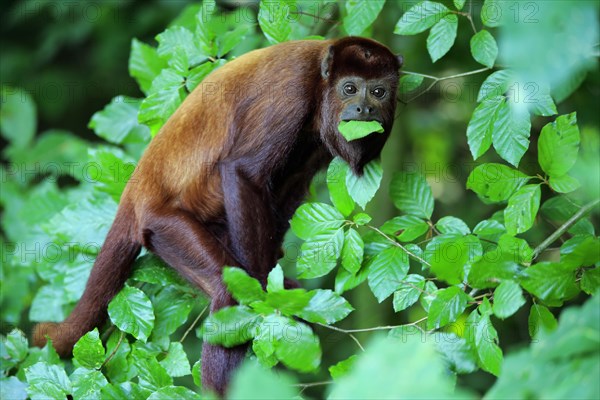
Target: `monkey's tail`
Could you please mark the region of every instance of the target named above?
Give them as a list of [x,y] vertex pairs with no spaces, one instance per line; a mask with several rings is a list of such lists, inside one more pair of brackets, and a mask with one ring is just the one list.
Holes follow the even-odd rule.
[[71,355],[73,347],[79,338],[92,329],[101,325],[107,319],[107,307],[112,298],[120,291],[131,273],[132,266],[141,249],[141,245],[133,239],[134,235],[132,229],[134,218],[133,209],[122,204],[119,208],[112,226],[96,259],[82,297],[68,318],[63,323],[40,323],[34,328],[33,337],[33,344],[40,347],[45,345],[47,335],[51,340],[58,354],[63,357],[67,357]]

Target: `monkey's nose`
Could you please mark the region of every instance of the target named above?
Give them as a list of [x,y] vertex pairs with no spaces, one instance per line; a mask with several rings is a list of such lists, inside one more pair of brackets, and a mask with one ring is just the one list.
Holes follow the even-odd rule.
[[359,113],[363,113],[363,112],[367,114],[371,114],[373,112],[373,108],[369,106],[364,107],[358,106],[356,110]]

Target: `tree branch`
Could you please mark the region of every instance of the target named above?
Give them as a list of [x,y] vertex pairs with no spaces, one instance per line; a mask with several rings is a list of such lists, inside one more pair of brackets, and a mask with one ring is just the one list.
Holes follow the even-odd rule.
[[596,199],[582,207],[570,218],[553,233],[538,246],[534,250],[532,259],[536,259],[543,251],[561,236],[574,224],[580,219],[589,211],[595,206],[600,203],[600,199]]

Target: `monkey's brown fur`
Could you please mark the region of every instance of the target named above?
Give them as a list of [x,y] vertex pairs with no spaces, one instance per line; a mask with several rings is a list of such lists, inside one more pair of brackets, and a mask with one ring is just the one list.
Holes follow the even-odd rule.
[[[60,324],[38,324],[33,334],[36,345],[42,346],[48,334],[60,356],[69,356],[77,339],[106,320],[107,305],[123,286],[130,274],[132,265],[144,245],[212,298],[211,312],[235,303],[220,279],[223,265],[241,266],[264,284],[269,271],[276,263],[280,246],[290,218],[302,199],[314,174],[335,156],[341,156],[359,175],[366,163],[378,156],[392,126],[395,108],[395,98],[400,62],[387,48],[371,40],[359,38],[346,38],[338,40],[290,42],[251,52],[225,65],[208,76],[187,98],[148,146],[123,194],[116,218],[94,265],[83,296],[67,320]],[[246,345],[228,349],[204,343],[202,353],[202,385],[223,394],[232,371],[244,358]],[[356,114],[357,119],[368,119],[371,112],[383,125],[386,132],[348,143],[337,130],[342,114]],[[361,99],[340,94],[336,85],[343,84],[342,79],[355,79],[388,87],[389,95],[380,101],[367,94]]]

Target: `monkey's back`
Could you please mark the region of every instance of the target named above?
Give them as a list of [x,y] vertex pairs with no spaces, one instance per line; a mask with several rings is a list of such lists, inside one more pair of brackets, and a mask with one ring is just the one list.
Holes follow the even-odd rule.
[[228,63],[209,74],[188,96],[151,142],[140,160],[135,173],[128,184],[122,199],[122,203],[132,203],[139,219],[148,207],[164,207],[170,205],[190,211],[200,218],[210,219],[223,213],[223,195],[218,165],[220,161],[234,157],[262,157],[262,154],[252,154],[257,148],[266,149],[290,143],[282,135],[287,131],[298,129],[314,100],[305,97],[313,96],[319,69],[319,57],[331,41],[294,41],[280,44],[250,52]]

